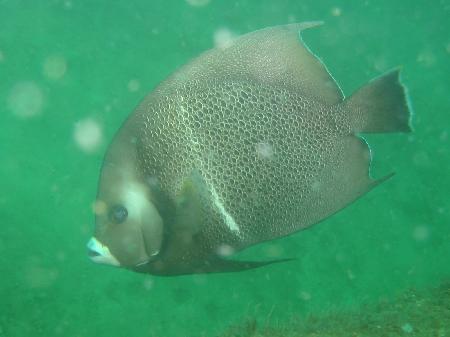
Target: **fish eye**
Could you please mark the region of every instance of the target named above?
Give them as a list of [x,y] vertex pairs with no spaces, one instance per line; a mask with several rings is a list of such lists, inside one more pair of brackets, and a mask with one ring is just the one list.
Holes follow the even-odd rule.
[[122,205],[116,205],[111,208],[109,213],[109,217],[111,221],[117,224],[119,224],[125,221],[128,215],[128,212],[126,208]]

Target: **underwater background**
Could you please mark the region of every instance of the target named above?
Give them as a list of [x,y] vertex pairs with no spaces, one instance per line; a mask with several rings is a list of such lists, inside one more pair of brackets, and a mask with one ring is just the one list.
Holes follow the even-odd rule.
[[[229,0],[42,1],[0,0],[0,337],[31,336],[347,336],[450,336],[450,0],[377,1],[285,0]],[[249,248],[236,257],[251,260],[265,260],[276,257],[296,257],[294,261],[240,273],[170,277],[157,277],[94,264],[86,256],[86,244],[94,228],[93,206],[103,154],[117,129],[142,98],[175,69],[205,50],[224,43],[241,34],[268,26],[321,19],[325,25],[303,32],[304,42],[322,59],[347,96],[369,80],[397,66],[402,66],[402,81],[408,89],[414,111],[412,134],[384,134],[367,136],[373,155],[372,177],[380,177],[395,171],[395,177],[327,220],[303,232]]]

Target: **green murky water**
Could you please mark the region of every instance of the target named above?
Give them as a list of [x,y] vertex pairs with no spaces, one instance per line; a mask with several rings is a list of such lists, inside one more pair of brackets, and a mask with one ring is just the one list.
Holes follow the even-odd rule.
[[[347,330],[353,336],[450,336],[449,286],[450,270],[450,100],[450,1],[326,1],[213,0],[125,1],[16,1],[0,0],[0,336],[216,336],[226,333],[233,336],[344,336]],[[368,136],[374,155],[372,174],[377,178],[394,170],[398,175],[363,198],[326,221],[306,231],[245,250],[239,257],[261,261],[275,255],[298,257],[296,261],[241,273],[160,278],[97,265],[87,259],[85,246],[93,227],[92,205],[95,199],[98,175],[104,151],[115,131],[144,95],[180,65],[207,49],[245,32],[272,25],[320,19],[327,23],[321,28],[305,32],[304,40],[324,61],[346,94],[383,72],[401,64],[403,83],[408,87],[415,113],[413,134]],[[283,330],[294,321],[293,330]]]

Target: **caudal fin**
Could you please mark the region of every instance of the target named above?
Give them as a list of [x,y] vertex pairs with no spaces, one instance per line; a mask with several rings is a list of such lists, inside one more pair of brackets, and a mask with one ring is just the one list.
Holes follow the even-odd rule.
[[374,79],[344,100],[345,108],[352,116],[351,120],[355,132],[370,133],[409,132],[411,131],[410,121],[411,117],[411,111],[408,104],[408,98],[405,87],[400,83],[399,76],[399,69],[396,69]]

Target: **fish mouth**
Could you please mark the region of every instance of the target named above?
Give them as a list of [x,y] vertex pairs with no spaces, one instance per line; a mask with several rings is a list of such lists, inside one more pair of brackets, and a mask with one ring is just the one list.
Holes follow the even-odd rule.
[[87,251],[88,257],[93,258],[97,256],[100,256],[101,254],[88,248],[88,253]]
[[108,247],[104,245],[93,236],[87,243],[87,251],[88,249],[87,255],[93,262],[97,263],[110,265],[115,266],[120,266],[119,262],[111,253]]

